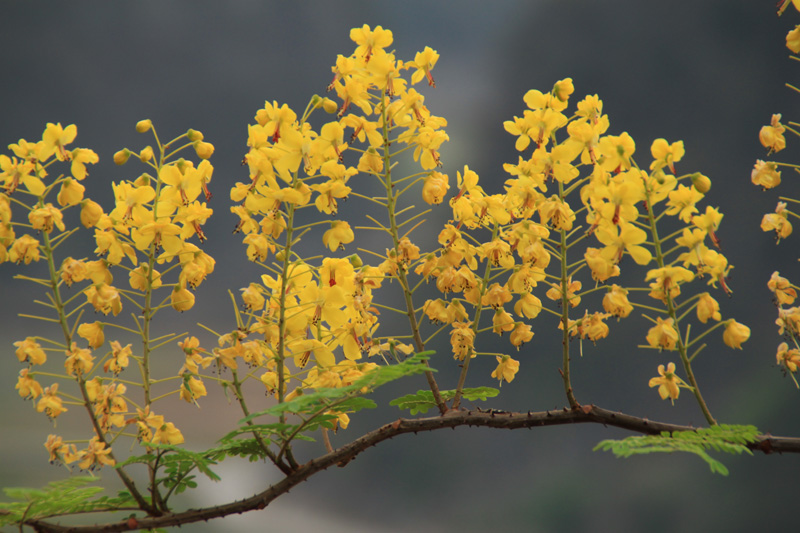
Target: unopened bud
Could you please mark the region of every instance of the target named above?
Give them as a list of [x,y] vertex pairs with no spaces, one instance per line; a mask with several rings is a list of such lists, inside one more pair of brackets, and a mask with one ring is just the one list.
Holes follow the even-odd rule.
[[146,162],[150,161],[153,157],[154,155],[152,147],[148,146],[147,146],[140,152],[139,157],[142,162]]
[[152,121],[149,119],[145,119],[147,120],[142,120],[136,123],[136,131],[140,133],[144,133],[148,131],[152,128]]
[[694,187],[697,191],[704,194],[708,192],[711,186],[711,182],[709,178],[703,174],[697,173],[691,174],[691,180]]
[[212,155],[214,151],[214,147],[211,143],[199,141],[194,143],[194,148],[198,156],[202,159],[209,159]]
[[154,178],[148,173],[144,173],[138,177],[132,184],[136,187],[148,186]]
[[351,265],[355,268],[359,268],[363,266],[363,262],[359,255],[357,254],[353,254],[348,257],[348,259]]
[[191,129],[189,129],[186,134],[188,138],[191,142],[195,142],[202,141],[204,138],[203,134],[199,131]]
[[117,152],[113,155],[113,159],[114,163],[118,165],[122,165],[126,163],[132,153],[126,148]]
[[333,114],[338,111],[338,106],[335,101],[329,98],[323,98],[322,106],[326,113]]

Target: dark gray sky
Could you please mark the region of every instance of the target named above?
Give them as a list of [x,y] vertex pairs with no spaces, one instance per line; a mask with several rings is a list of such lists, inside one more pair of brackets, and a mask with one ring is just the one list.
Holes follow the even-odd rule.
[[[439,2],[117,2],[5,3],[0,25],[3,81],[0,85],[0,145],[39,137],[47,121],[79,125],[76,145],[95,149],[102,161],[91,169],[86,187],[110,198],[110,182],[134,178],[142,168],[113,166],[110,156],[124,145],[136,150],[151,141],[132,129],[137,120],[150,117],[168,139],[190,128],[201,130],[214,145],[216,223],[209,225],[209,252],[218,259],[218,270],[197,296],[217,303],[256,271],[245,264],[243,249],[229,234],[236,220],[227,212],[227,187],[247,176],[241,166],[249,121],[267,99],[302,109],[311,94],[324,92],[336,54],[350,54],[349,28],[367,23],[392,29],[398,57],[409,60],[428,44],[442,55],[434,72],[438,89],[424,91],[431,112],[448,118],[450,142],[441,152],[450,179],[465,163],[478,172],[488,190],[503,184],[502,163],[516,162],[517,154],[501,122],[521,113],[527,89],[548,90],[556,80],[572,76],[578,95],[599,93],[611,120],[611,133],[630,132],[643,155],[654,138],[683,139],[687,153],[680,170],[704,172],[714,183],[706,202],[726,213],[720,233],[726,255],[734,265],[732,300],[719,296],[724,313],[750,325],[753,338],[736,353],[718,344],[699,358],[696,369],[712,409],[723,422],[751,423],[776,434],[800,434],[795,411],[800,395],[774,365],[777,332],[766,282],[774,269],[789,277],[798,272],[793,238],[778,247],[757,227],[763,213],[775,208],[776,194],[762,193],[748,181],[752,164],[765,156],[757,132],[775,112],[797,120],[797,99],[783,84],[800,80],[782,42],[798,17],[793,11],[778,20],[772,2],[680,1],[571,1]],[[395,440],[367,453],[345,469],[324,473],[259,514],[229,521],[246,532],[257,523],[305,519],[300,529],[336,531],[480,531],[489,527],[530,531],[655,531],[748,529],[768,523],[777,526],[794,524],[798,457],[721,458],[732,469],[730,478],[712,477],[697,458],[672,456],[618,460],[590,449],[598,440],[625,434],[601,428],[572,427],[523,433],[465,430]],[[575,379],[582,399],[638,415],[684,423],[702,424],[700,412],[687,396],[671,407],[645,386],[659,360],[632,348],[643,338],[645,322],[631,320],[578,360]],[[10,343],[34,331],[36,325],[13,316],[19,309],[5,303],[0,338],[7,351],[0,362],[0,396],[9,403],[1,416],[0,485],[42,484],[56,467],[47,467],[41,444],[51,430],[42,416],[31,416],[13,390],[19,368]],[[497,407],[537,410],[561,406],[555,346],[543,330],[530,345],[517,381],[504,386]],[[236,466],[225,489],[242,497],[256,491],[271,475],[266,467]],[[3,302],[28,302],[32,287],[8,280],[19,268],[0,264],[0,297]],[[174,328],[188,328],[196,321],[231,320],[213,304],[175,319]],[[389,409],[353,422],[352,436],[398,415]],[[238,416],[225,408],[208,407],[201,413],[208,419]],[[201,492],[211,499],[224,491],[217,484]],[[183,530],[214,531],[218,523]],[[797,162],[797,149],[779,155]],[[407,393],[399,386],[384,397]]]

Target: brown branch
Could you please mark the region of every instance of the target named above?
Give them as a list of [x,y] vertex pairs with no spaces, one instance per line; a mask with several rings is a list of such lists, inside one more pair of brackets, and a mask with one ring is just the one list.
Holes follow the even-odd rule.
[[[342,467],[366,449],[381,442],[402,434],[465,426],[486,427],[502,429],[516,429],[579,423],[595,423],[626,429],[641,434],[658,434],[664,431],[694,431],[694,427],[655,421],[605,409],[590,404],[571,409],[523,413],[492,410],[484,411],[448,411],[445,415],[415,419],[398,419],[366,434],[350,443],[299,466],[297,470],[264,491],[245,499],[218,506],[167,514],[162,516],[137,519],[132,517],[124,521],[94,526],[65,526],[38,520],[28,520],[24,523],[39,532],[68,533],[87,533],[114,532],[176,526],[264,508],[275,499],[315,474],[335,465]],[[751,450],[766,453],[800,453],[800,438],[776,437],[769,435],[760,435],[757,441],[748,445]]]

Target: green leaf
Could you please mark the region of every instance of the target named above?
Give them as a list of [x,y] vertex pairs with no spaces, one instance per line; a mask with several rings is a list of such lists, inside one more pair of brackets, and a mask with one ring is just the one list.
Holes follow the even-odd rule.
[[128,493],[121,493],[115,498],[103,497],[92,499],[95,495],[103,491],[102,487],[92,486],[88,488],[88,484],[98,482],[100,478],[92,476],[77,476],[49,483],[44,489],[18,488],[9,488],[3,489],[6,496],[19,501],[15,502],[0,502],[0,527],[18,523],[23,519],[31,519],[93,511],[112,511],[122,508],[136,507],[136,501]]
[[728,475],[728,469],[720,462],[706,452],[710,450],[732,454],[752,453],[746,445],[756,441],[759,433],[756,427],[751,425],[718,425],[707,428],[702,428],[692,431],[663,432],[659,435],[635,436],[619,440],[603,440],[595,446],[594,450],[612,451],[615,456],[624,458],[639,454],[684,452],[696,454],[707,463],[712,473],[718,473],[722,475]]
[[175,445],[167,444],[145,443],[146,446],[157,449],[169,451],[169,454],[165,455],[160,458],[160,462],[166,466],[172,463],[178,463],[178,471],[183,472],[196,468],[207,477],[214,481],[219,481],[221,478],[209,468],[209,465],[215,465],[216,461],[207,456],[205,452],[193,452],[184,448]]
[[[410,410],[410,415],[415,415],[421,413],[425,413],[432,408],[436,407],[431,390],[420,390],[415,394],[410,394],[390,401],[390,405],[398,407],[403,410]],[[471,401],[475,401],[479,400],[484,401],[499,394],[499,390],[491,387],[478,387],[476,388],[466,388],[462,390],[463,398]],[[455,396],[457,390],[445,390],[439,392],[444,401],[451,401]]]

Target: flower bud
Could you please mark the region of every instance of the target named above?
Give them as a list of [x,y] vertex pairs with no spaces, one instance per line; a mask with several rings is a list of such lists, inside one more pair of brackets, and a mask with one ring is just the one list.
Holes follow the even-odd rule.
[[316,94],[314,94],[311,99],[311,105],[313,109],[316,109],[322,106],[322,97]]
[[186,134],[188,139],[192,142],[202,141],[204,138],[203,134],[199,131],[193,129],[189,129]]
[[136,187],[148,186],[154,178],[147,173],[144,173],[138,177],[132,184]]
[[142,133],[144,133],[148,131],[152,128],[152,122],[150,119],[149,119],[138,121],[135,128],[137,132]]
[[363,266],[363,261],[358,254],[353,254],[348,257],[348,259],[351,265],[355,268],[359,268]]
[[329,98],[323,98],[322,106],[326,113],[333,114],[338,111],[338,106],[335,101]]
[[148,146],[147,146],[140,152],[139,157],[141,161],[146,163],[152,159],[154,155],[152,147]]
[[199,141],[194,143],[194,148],[198,156],[202,159],[209,159],[212,155],[214,151],[214,147],[211,143]]
[[122,165],[126,163],[132,153],[126,148],[117,152],[113,155],[113,159],[114,163],[118,165]]
[[699,192],[704,194],[709,191],[711,186],[711,182],[709,178],[699,173],[695,173],[691,175],[692,183],[695,189]]

